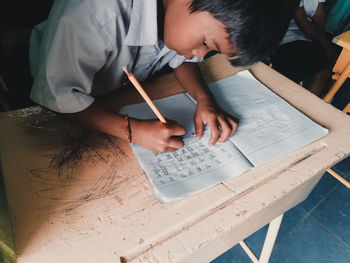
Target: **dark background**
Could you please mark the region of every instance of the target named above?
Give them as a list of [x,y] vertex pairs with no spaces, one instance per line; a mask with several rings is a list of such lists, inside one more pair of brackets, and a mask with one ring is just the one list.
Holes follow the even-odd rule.
[[35,104],[29,99],[29,94],[32,83],[29,67],[29,59],[28,55],[29,39],[30,33],[33,27],[46,19],[53,2],[52,0],[36,0],[34,1],[1,1],[0,8],[0,111],[20,108],[30,106]]

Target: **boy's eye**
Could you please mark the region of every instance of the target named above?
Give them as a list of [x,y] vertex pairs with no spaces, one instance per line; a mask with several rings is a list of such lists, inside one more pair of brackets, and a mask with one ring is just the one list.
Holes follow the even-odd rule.
[[205,46],[208,50],[209,48],[209,47],[206,40],[204,40],[202,44],[204,45],[202,46]]

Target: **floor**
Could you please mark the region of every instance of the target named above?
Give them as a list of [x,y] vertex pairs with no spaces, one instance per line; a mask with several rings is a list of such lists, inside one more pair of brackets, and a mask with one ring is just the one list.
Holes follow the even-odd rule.
[[[350,263],[350,190],[330,175],[326,173],[314,189],[306,200],[285,213],[273,251],[270,259],[270,263]],[[213,263],[248,263],[252,262],[239,245],[236,245],[225,253],[211,262]],[[260,254],[267,229],[267,225],[244,240],[258,257]],[[350,157],[333,167],[334,170],[350,180]]]
[[[350,190],[326,172],[306,200],[285,213],[269,263],[350,263]],[[252,263],[250,259],[238,244],[211,262],[212,263]],[[267,230],[267,225],[244,240],[253,251],[255,255],[259,257]],[[333,167],[333,170],[350,180],[350,156]],[[332,104],[337,108],[341,108],[345,106],[344,98],[349,102],[350,84],[348,81],[343,94],[334,100]]]

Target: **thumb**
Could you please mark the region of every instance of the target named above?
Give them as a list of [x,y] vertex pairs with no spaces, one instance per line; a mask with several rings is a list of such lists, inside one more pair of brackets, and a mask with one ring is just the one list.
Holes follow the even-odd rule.
[[186,132],[185,128],[179,125],[174,125],[170,127],[171,129],[172,136],[181,136],[185,134]]
[[172,120],[167,120],[167,124],[166,125],[169,130],[170,128],[171,136],[181,136],[185,134],[186,133],[185,128],[177,124],[178,123]]

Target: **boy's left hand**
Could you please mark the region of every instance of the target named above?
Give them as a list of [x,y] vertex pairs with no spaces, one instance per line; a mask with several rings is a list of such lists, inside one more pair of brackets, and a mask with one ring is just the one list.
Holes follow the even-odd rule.
[[224,142],[230,137],[234,134],[237,129],[238,125],[238,119],[226,113],[217,106],[215,102],[208,98],[203,98],[198,100],[197,101],[197,106],[194,119],[196,135],[196,139],[200,139],[202,136],[204,131],[205,125],[209,125],[211,132],[210,140],[209,141],[209,145],[213,145],[217,142]]

